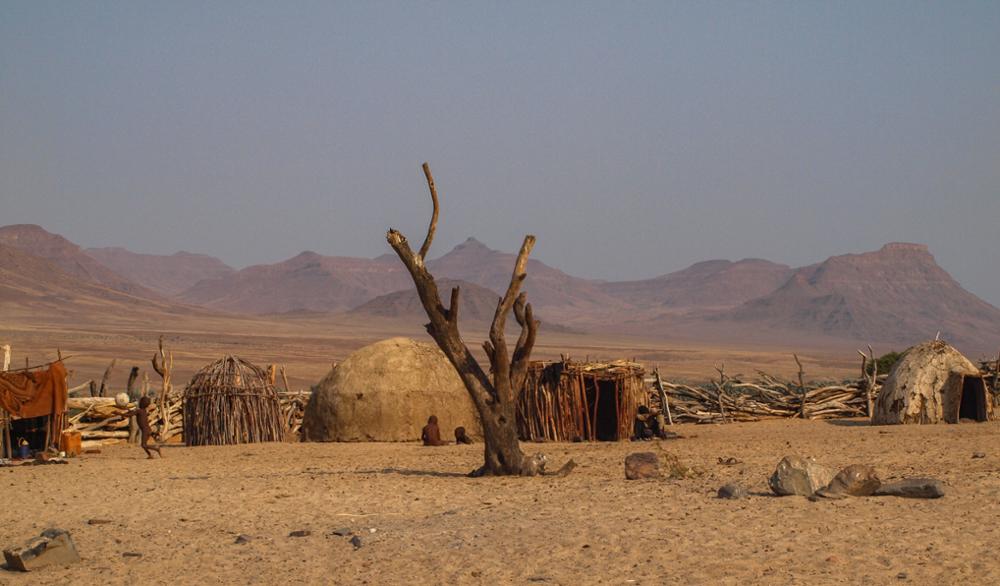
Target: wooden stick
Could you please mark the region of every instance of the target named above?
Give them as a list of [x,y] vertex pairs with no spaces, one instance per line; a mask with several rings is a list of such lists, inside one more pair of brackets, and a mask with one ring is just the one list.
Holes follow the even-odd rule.
[[657,388],[661,402],[667,416],[668,424],[672,426],[673,422],[669,403],[667,395],[664,389],[658,368],[654,370]]
[[8,343],[2,346],[3,352],[3,358],[2,369],[0,369],[0,372],[5,372],[9,370],[11,355],[11,347]]
[[806,390],[804,382],[804,377],[803,368],[797,354],[792,354],[798,366],[798,373],[799,387],[801,395],[801,402],[799,415],[801,419],[806,419]]

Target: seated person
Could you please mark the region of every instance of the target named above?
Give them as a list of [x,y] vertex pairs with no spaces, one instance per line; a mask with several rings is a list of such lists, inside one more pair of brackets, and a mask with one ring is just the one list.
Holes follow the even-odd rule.
[[437,418],[435,415],[431,415],[428,420],[428,424],[423,427],[421,437],[424,446],[442,446],[447,444],[442,440]]
[[466,431],[464,427],[460,426],[455,429],[456,444],[474,444],[473,440],[468,436]]

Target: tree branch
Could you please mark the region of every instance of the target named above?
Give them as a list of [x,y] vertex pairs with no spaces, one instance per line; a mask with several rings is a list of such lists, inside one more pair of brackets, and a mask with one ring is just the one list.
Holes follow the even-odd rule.
[[439,203],[438,196],[434,180],[428,163],[426,161],[422,166],[429,189],[433,205],[432,217],[429,225],[427,234],[418,254],[421,261],[425,260],[428,253],[434,236],[439,215]]

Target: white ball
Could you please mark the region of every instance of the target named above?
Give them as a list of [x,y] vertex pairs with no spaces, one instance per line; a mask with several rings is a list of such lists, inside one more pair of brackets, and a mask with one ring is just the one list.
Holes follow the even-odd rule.
[[117,407],[123,408],[127,407],[130,401],[127,393],[120,393],[115,396],[115,403]]

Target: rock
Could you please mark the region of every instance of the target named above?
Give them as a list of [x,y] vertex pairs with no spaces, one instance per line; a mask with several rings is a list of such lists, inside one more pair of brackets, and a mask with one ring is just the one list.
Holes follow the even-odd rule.
[[857,464],[846,467],[835,476],[826,487],[815,492],[817,496],[825,498],[844,498],[848,496],[871,496],[882,484],[873,467]]
[[123,551],[122,556],[128,558],[138,558],[142,557],[143,554],[138,552],[124,552]]
[[973,459],[981,459],[986,457],[986,454],[983,452],[974,452],[972,456]]
[[248,543],[254,539],[250,536],[245,534],[241,534],[236,538],[234,543],[240,545]]
[[311,531],[307,530],[296,530],[289,533],[289,537],[305,537],[311,535]]
[[336,529],[332,531],[332,535],[344,537],[349,536],[353,534],[352,530],[345,528],[339,528],[341,529]]
[[874,494],[878,496],[895,496],[907,498],[939,498],[945,495],[943,483],[937,479],[927,478],[911,478],[882,485]]
[[362,546],[362,541],[359,536],[355,535],[350,539],[350,543],[354,546],[355,549],[360,549]]
[[908,574],[905,572],[899,572],[896,577],[900,580],[905,580],[908,578]]
[[12,570],[25,571],[35,570],[50,565],[66,565],[79,562],[80,558],[69,533],[61,529],[54,528],[43,531],[41,535],[30,540],[22,546],[3,550],[4,555],[8,568]]
[[99,525],[108,524],[112,522],[111,520],[103,519],[89,519],[87,522],[88,525]]
[[769,485],[773,492],[780,496],[794,495],[809,496],[828,484],[835,475],[832,470],[817,463],[814,459],[795,456],[785,456],[778,465],[774,473],[769,480]]
[[718,489],[718,498],[727,499],[739,499],[746,498],[749,493],[745,488],[738,484],[731,483],[723,486]]
[[628,455],[625,459],[625,478],[631,480],[639,479],[660,478],[659,458],[654,452],[637,452]]

